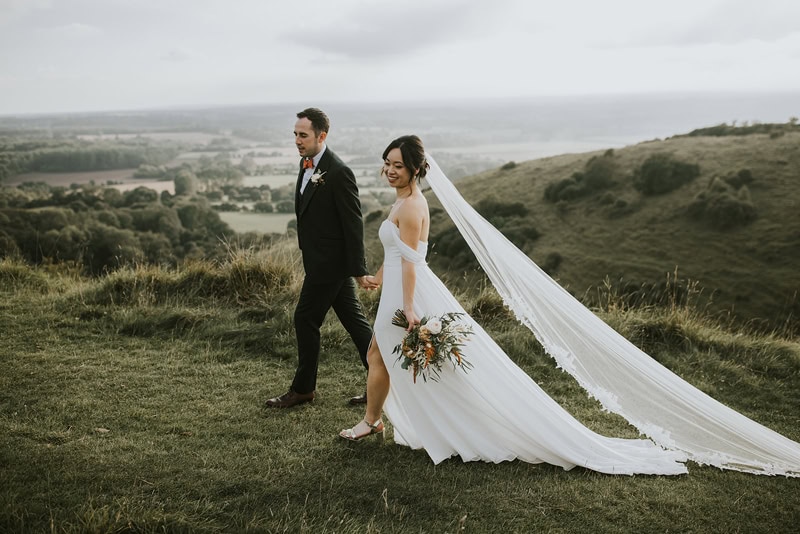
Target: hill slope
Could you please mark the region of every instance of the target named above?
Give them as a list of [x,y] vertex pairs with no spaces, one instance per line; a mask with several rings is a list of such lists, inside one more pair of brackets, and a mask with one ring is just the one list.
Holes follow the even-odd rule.
[[[613,184],[583,196],[553,203],[544,199],[547,187],[587,170],[586,164],[594,157],[603,157],[603,152],[564,155],[514,164],[459,180],[458,185],[463,196],[568,289],[591,304],[607,277],[614,290],[623,293],[646,287],[650,293],[663,292],[668,277],[685,291],[695,286],[697,304],[712,313],[730,314],[735,321],[796,334],[800,329],[800,215],[800,132],[792,131],[778,137],[760,134],[721,137],[685,136],[646,142],[613,151]],[[698,196],[739,175],[741,170],[753,177],[743,193],[756,212],[755,220],[722,229],[707,218],[692,217],[690,207]],[[476,265],[464,260],[463,251],[452,245],[455,229],[436,199],[429,193],[432,211],[431,264],[441,275],[473,282]],[[665,153],[682,162],[699,165],[699,177],[669,193],[645,195],[635,188],[635,173],[650,156]],[[370,240],[376,235],[377,214],[367,217],[367,235]],[[381,257],[374,241],[370,245],[371,256]]]

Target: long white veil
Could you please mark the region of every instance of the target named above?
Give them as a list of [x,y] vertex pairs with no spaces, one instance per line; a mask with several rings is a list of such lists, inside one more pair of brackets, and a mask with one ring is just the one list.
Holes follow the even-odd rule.
[[644,434],[664,448],[682,451],[696,463],[759,474],[800,476],[800,445],[718,402],[668,370],[607,325],[547,275],[529,258],[470,206],[444,174],[431,156],[427,155],[430,168],[425,179],[457,227],[504,302],[529,329],[562,369],[568,372],[606,409],[623,417]]

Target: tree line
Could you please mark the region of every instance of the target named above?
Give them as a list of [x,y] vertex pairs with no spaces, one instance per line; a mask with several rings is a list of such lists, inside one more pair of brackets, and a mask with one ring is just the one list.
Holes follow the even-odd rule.
[[40,139],[32,140],[0,138],[0,183],[18,174],[33,172],[83,172],[135,168],[141,165],[162,165],[173,159],[181,152],[177,145],[167,144],[154,145],[147,139],[137,138],[124,142],[89,142],[78,139],[54,140]]
[[113,188],[87,186],[74,190],[38,183],[12,188],[0,188],[0,258],[9,256],[21,258],[33,264],[70,262],[89,274],[98,275],[125,265],[144,263],[171,265],[190,258],[222,259],[227,251],[226,244],[237,235],[210,206],[206,198],[190,195],[172,195],[167,192],[159,194],[149,188],[141,187],[123,193]]

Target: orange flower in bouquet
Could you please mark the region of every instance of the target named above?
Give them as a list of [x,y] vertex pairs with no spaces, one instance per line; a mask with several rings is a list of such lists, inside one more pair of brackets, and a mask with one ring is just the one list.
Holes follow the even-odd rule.
[[[473,366],[465,359],[461,349],[465,342],[473,332],[470,326],[459,321],[459,317],[465,314],[459,312],[449,312],[437,317],[423,317],[393,350],[393,354],[399,354],[398,359],[401,363],[401,368],[412,370],[414,383],[419,375],[426,382],[428,378],[438,381],[444,363],[450,362],[454,368],[459,367],[465,372]],[[408,328],[408,322],[403,310],[397,309],[392,319],[392,324],[404,328]]]

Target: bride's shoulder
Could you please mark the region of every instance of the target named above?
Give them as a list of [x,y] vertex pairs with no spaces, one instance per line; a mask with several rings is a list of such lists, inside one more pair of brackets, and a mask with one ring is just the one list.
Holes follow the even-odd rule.
[[422,208],[427,209],[428,205],[427,200],[424,195],[420,194],[418,195],[413,195],[408,198],[408,203],[410,208],[417,210]]
[[407,198],[401,205],[398,210],[398,215],[417,218],[428,210],[427,202],[424,196],[420,195],[421,196],[412,196]]

